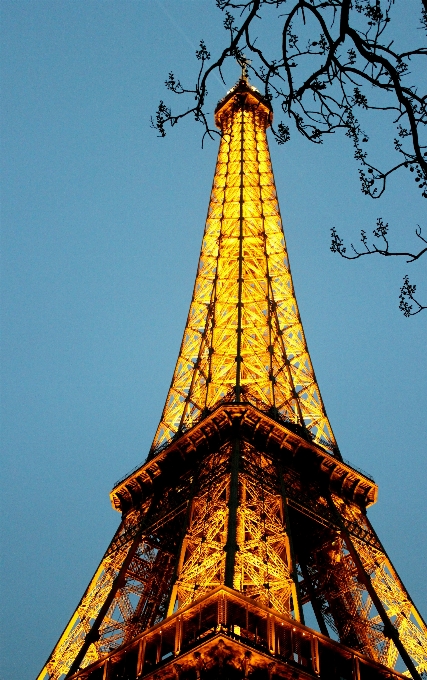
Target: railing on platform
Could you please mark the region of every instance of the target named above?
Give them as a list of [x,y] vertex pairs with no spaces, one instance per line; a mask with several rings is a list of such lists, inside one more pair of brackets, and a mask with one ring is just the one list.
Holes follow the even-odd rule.
[[[364,656],[287,617],[279,615],[230,589],[221,587],[137,636],[131,643],[110,652],[101,660],[76,673],[72,680],[135,680],[151,676],[162,677],[167,665],[173,663],[177,664],[190,652],[195,651],[215,637],[222,637],[241,643],[244,647],[287,667],[292,677],[301,678],[313,677],[322,680],[382,680],[386,677],[396,680],[404,680],[402,675],[376,663]],[[194,673],[184,671],[179,673],[179,680],[193,680]],[[265,678],[270,680],[277,675],[269,673]]]
[[[243,394],[243,401],[239,403],[242,405],[247,404],[254,406],[260,411],[310,442],[314,442],[314,436],[306,429],[296,422],[292,422],[282,416],[278,410],[266,404],[252,394],[249,390],[245,390]],[[338,456],[346,464],[362,474],[370,480],[375,482],[372,476],[348,461],[343,459],[336,446],[326,439],[321,439],[318,443],[325,449],[327,453]],[[217,401],[213,408],[204,410],[193,424],[194,425],[202,420],[225,404],[235,403],[235,394],[233,389],[226,395]],[[180,438],[188,430],[184,429],[157,447],[150,450],[148,457],[146,461],[154,457],[167,448],[176,440]],[[145,463],[140,463],[129,472],[114,483],[113,490],[117,487],[129,477],[135,473],[143,467]]]

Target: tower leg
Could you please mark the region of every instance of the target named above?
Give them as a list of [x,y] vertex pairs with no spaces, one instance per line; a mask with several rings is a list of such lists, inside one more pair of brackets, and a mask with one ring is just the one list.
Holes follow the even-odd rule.
[[401,656],[403,661],[414,680],[422,680],[409,654],[400,639],[399,632],[391,622],[386,612],[382,602],[373,586],[371,579],[366,571],[344,522],[333,501],[329,491],[326,495],[329,507],[334,515],[342,533],[347,548],[356,566],[360,580],[363,582],[382,621],[384,626],[384,635],[392,640]]
[[138,531],[133,541],[118,573],[111,586],[111,588],[90,630],[87,634],[82,645],[73,662],[66,676],[66,680],[71,676],[79,669],[80,665],[84,658],[91,643],[98,639],[99,628],[117,592],[123,581],[123,579],[141,541],[141,535]]

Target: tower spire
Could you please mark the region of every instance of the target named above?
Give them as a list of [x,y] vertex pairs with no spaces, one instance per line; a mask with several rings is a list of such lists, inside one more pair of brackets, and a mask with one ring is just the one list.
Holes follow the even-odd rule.
[[153,443],[154,451],[177,434],[187,430],[223,400],[253,403],[291,424],[328,450],[337,453],[336,443],[321,397],[309,354],[295,296],[266,134],[272,119],[271,105],[248,83],[246,67],[242,64],[242,77],[216,108],[215,121],[222,134],[194,290],[180,351],[163,412]]
[[241,68],[241,81],[243,81],[248,84],[249,83],[248,74],[248,65],[252,62],[245,55],[241,55],[237,60],[237,61]]

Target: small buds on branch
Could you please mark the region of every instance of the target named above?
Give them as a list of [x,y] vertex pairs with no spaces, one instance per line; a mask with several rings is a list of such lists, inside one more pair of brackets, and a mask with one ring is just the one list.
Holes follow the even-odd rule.
[[[222,70],[225,62],[231,58],[245,65],[245,71],[285,120],[272,128],[277,144],[284,145],[295,131],[314,144],[322,144],[328,135],[343,132],[353,147],[353,156],[357,164],[361,192],[376,200],[385,192],[391,174],[409,171],[422,197],[427,199],[427,95],[424,75],[426,68],[427,47],[423,44],[399,47],[401,28],[393,14],[395,0],[216,0],[216,5],[224,14],[225,37],[222,49],[213,60],[203,40],[195,54],[200,67],[193,86],[188,88],[171,73],[166,81],[167,90],[190,99],[191,105],[176,115],[162,101],[152,124],[164,138],[168,124],[173,126],[186,116],[192,117],[204,127],[203,137],[221,133],[210,128],[206,111],[207,85],[215,72],[223,80]],[[333,230],[331,249],[347,259],[356,259],[362,255],[407,256],[412,262],[425,253],[390,252],[387,233],[388,225],[377,223],[373,244],[369,246],[366,233],[361,234],[362,249],[358,250],[352,244],[350,255],[337,233]],[[260,37],[257,33],[261,21],[275,11],[282,35],[275,41],[266,33]],[[421,0],[417,16],[412,6],[405,11],[405,21],[414,20],[414,28],[427,28],[427,0]],[[373,157],[378,147],[382,159],[379,163]],[[423,30],[417,30],[415,41],[422,40]],[[384,141],[388,142],[388,152],[384,148]],[[420,230],[417,236],[425,242]],[[405,300],[410,299],[406,288]],[[381,144],[376,144],[381,133]]]
[[170,71],[168,78],[165,82],[167,89],[177,94],[181,94],[185,91],[184,90],[181,85],[180,81],[175,79],[174,74]]
[[[379,244],[374,243],[369,247],[366,233],[363,229],[361,232],[361,242],[365,250],[358,251],[351,242],[351,248],[354,253],[349,255],[343,241],[336,231],[335,226],[331,230],[331,241],[330,250],[334,253],[338,253],[342,257],[349,260],[354,260],[364,256],[376,254],[384,256],[403,257],[407,257],[406,263],[411,263],[417,260],[427,252],[427,240],[422,235],[421,228],[419,225],[415,231],[417,237],[426,244],[418,253],[405,252],[399,251],[390,251],[387,237],[389,228],[388,223],[384,223],[383,219],[380,216],[377,220],[377,226],[372,232],[374,237],[379,240]],[[427,308],[417,301],[413,296],[417,287],[409,283],[408,276],[404,276],[404,282],[399,297],[400,302],[399,307],[406,317],[412,316],[422,310]],[[413,312],[412,307],[409,301],[411,301],[417,306],[417,310]]]
[[[392,173],[406,168],[415,173],[415,179],[423,197],[427,197],[427,97],[423,80],[417,83],[413,73],[423,73],[423,61],[427,56],[427,47],[414,45],[411,50],[399,51],[393,30],[396,21],[392,15],[394,0],[261,0],[216,0],[217,7],[225,13],[223,23],[226,33],[223,50],[208,68],[211,55],[202,39],[195,55],[201,66],[195,87],[187,89],[170,74],[165,86],[174,93],[191,95],[196,105],[179,115],[160,118],[160,135],[164,137],[166,123],[174,124],[184,116],[193,114],[210,132],[204,113],[207,94],[207,82],[216,70],[222,79],[221,69],[228,58],[242,60],[244,52],[249,51],[254,58],[247,70],[261,83],[268,101],[274,100],[299,133],[314,143],[321,143],[324,136],[342,129],[353,143],[355,159],[358,165],[362,193],[378,199],[385,190],[387,179]],[[355,114],[356,108],[372,117],[387,112],[391,114],[388,122],[391,126],[390,151],[400,157],[386,168],[377,168],[368,158],[368,136],[362,129]],[[267,41],[263,44],[255,33],[260,20],[274,8],[282,25],[282,38],[275,44]],[[427,2],[423,0],[418,21],[426,25]],[[278,143],[283,144],[287,136],[278,130],[273,132]],[[412,8],[407,13],[409,21],[413,12]]]
[[203,40],[201,40],[200,43],[200,49],[196,51],[196,55],[197,59],[202,61],[206,61],[210,60],[211,55],[209,53]]
[[[427,245],[421,249],[418,253],[414,253],[403,251],[390,251],[387,238],[388,230],[388,223],[384,224],[383,220],[380,216],[377,220],[377,225],[373,232],[374,237],[383,241],[384,245],[383,247],[373,243],[371,248],[368,246],[366,233],[363,229],[361,232],[361,241],[365,249],[361,252],[356,249],[352,242],[351,247],[354,254],[350,255],[346,255],[346,248],[343,241],[339,236],[335,228],[331,227],[331,243],[330,250],[335,253],[336,252],[346,259],[353,260],[368,255],[377,254],[387,256],[408,257],[407,263],[410,263],[418,259],[427,252]],[[422,235],[421,229],[419,225],[415,231],[417,237],[422,241],[427,244],[427,240]]]
[[158,130],[159,136],[164,137],[166,136],[166,132],[164,126],[166,122],[170,122],[173,126],[171,111],[161,100],[156,113],[156,117],[155,121],[151,117],[151,127]]
[[289,127],[284,125],[281,121],[277,127],[277,129],[273,131],[275,138],[279,145],[280,145],[284,144],[290,140],[290,134]]
[[[427,309],[427,306],[422,305],[414,298],[414,294],[416,291],[416,285],[410,283],[409,280],[408,275],[405,275],[403,284],[400,290],[399,300],[399,308],[403,313],[405,317],[413,316],[425,309]],[[410,303],[414,303],[416,306],[415,311],[413,311],[413,304]]]

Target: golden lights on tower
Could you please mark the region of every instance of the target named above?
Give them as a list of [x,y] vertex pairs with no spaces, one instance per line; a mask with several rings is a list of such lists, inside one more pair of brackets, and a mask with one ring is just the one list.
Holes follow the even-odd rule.
[[[216,107],[215,120],[222,133],[194,291],[178,359],[160,423],[153,442],[154,449],[191,427],[222,400],[259,404],[306,431],[316,442],[332,451],[336,451],[336,443],[322,400],[308,351],[294,290],[272,169],[266,133],[273,113],[257,90],[241,80]],[[239,105],[239,97],[244,97],[245,105]]]
[[[179,680],[182,670],[199,679],[202,668],[222,669],[225,648],[237,677],[247,678],[252,668],[276,678],[377,680],[386,677],[403,679],[395,670],[399,654],[414,678],[427,670],[427,628],[365,514],[377,498],[376,482],[341,459],[321,397],[309,355],[295,297],[266,135],[273,116],[269,105],[244,76],[217,106],[215,120],[222,134],[193,295],[179,355],[158,429],[147,461],[115,485],[111,493],[112,506],[123,514],[121,523],[82,598],[37,680],[110,680],[146,677]],[[304,626],[304,605],[310,602],[321,632]],[[332,658],[334,671],[327,671]]]

